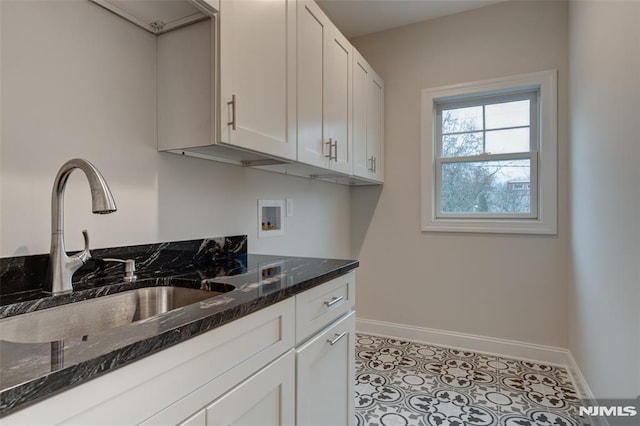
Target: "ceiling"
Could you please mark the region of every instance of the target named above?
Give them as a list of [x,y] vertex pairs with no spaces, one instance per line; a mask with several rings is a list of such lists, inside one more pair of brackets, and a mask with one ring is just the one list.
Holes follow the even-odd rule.
[[316,0],[323,10],[347,38],[352,38],[393,28],[456,13],[481,7],[499,2],[504,0]]

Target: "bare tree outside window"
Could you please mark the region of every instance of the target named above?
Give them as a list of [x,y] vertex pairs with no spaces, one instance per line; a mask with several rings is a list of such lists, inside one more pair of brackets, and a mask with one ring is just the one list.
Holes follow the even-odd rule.
[[[531,212],[530,159],[501,160],[483,159],[491,142],[494,149],[505,151],[528,151],[528,130],[519,134],[513,132],[525,126],[486,130],[486,114],[483,110],[484,106],[479,106],[442,110],[442,132],[441,157],[448,159],[460,158],[460,161],[448,161],[442,163],[440,180],[441,185],[440,202],[442,213],[469,213],[473,212],[500,213],[526,213]],[[516,105],[514,109],[528,113],[528,106]],[[503,115],[514,114],[507,108],[503,108]],[[514,186],[514,182],[520,183],[522,187]]]

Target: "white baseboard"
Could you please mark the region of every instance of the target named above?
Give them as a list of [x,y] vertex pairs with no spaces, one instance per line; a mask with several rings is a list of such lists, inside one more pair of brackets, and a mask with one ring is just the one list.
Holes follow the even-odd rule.
[[399,324],[366,319],[357,318],[356,323],[357,332],[385,337],[389,337],[442,346],[452,347],[490,354],[529,360],[542,363],[568,367],[572,357],[567,349],[483,336]]
[[[598,405],[597,401],[581,371],[575,359],[569,350],[567,352],[567,369],[581,399],[587,400],[589,405]],[[609,426],[609,422],[603,417],[588,417],[591,426]]]
[[574,384],[579,387],[578,391],[581,398],[591,401],[596,401],[596,399],[581,371],[579,368],[577,363],[570,351],[567,351],[568,358],[567,361],[567,369],[573,380]]

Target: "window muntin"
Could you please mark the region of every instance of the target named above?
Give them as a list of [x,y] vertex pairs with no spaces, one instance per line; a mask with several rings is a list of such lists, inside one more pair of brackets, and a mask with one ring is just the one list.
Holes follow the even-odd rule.
[[[539,89],[530,89],[522,92],[485,96],[470,96],[454,100],[435,102],[436,174],[436,217],[481,218],[537,218],[537,199],[538,105]],[[524,185],[516,192],[510,183],[516,181]]]

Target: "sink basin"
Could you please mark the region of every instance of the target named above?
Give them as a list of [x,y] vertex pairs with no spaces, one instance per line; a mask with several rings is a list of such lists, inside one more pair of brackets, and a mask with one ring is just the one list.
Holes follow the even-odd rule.
[[40,343],[63,340],[74,337],[78,337],[143,320],[166,312],[223,294],[231,288],[225,287],[222,292],[170,286],[158,286],[137,289],[24,314],[0,320],[0,340],[22,343]]

